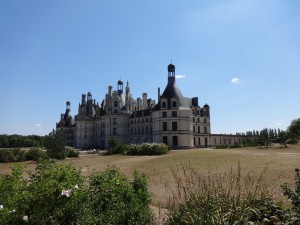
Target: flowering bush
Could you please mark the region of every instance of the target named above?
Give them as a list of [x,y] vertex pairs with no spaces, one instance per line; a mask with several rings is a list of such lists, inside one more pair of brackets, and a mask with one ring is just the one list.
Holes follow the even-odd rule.
[[128,145],[127,154],[130,155],[158,155],[167,154],[169,150],[169,148],[168,146],[164,144],[152,143],[145,143],[141,145],[133,145],[135,144]]
[[30,174],[28,178],[24,179],[22,175],[24,170],[19,164],[15,164],[10,175],[0,175],[0,224],[97,224],[150,224],[152,220],[152,215],[149,208],[150,198],[147,188],[147,183],[144,175],[136,173],[132,182],[125,177],[116,167],[109,168],[105,171],[96,173],[92,175],[87,179],[82,176],[80,171],[70,165],[57,164],[50,160],[46,161],[40,161],[37,165],[36,170]]
[[65,151],[66,157],[72,158],[70,157],[78,157],[79,155],[79,153],[75,148],[68,146],[65,147]]

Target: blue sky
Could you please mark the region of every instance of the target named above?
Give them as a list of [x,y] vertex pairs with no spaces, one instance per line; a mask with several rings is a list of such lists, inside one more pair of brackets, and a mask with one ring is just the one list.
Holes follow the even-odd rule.
[[211,121],[212,133],[232,133],[263,129],[264,127],[286,129],[292,120],[300,117],[299,91],[300,71],[300,2],[296,0],[230,0],[226,1],[208,0],[199,1],[195,0],[181,1],[177,0],[151,1],[130,0],[126,1],[66,0],[45,1],[31,0],[26,1],[2,0],[0,4],[0,134],[48,134],[60,119],[60,113],[65,112],[65,101],[70,100],[72,116],[76,114],[82,93],[91,92],[96,100],[101,102],[110,84],[115,88],[118,80],[128,81],[134,98],[141,97],[143,92],[147,92],[149,97],[157,100],[157,88],[164,89],[167,83],[167,66],[171,61],[176,65],[177,84],[185,97],[198,97],[201,107],[207,102],[211,108]]

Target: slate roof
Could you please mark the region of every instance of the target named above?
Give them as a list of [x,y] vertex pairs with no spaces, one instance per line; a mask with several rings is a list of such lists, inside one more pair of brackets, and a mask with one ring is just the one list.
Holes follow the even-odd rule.
[[[171,82],[169,81],[162,95],[161,94],[161,98],[165,98],[169,100],[169,105],[171,99],[174,98],[178,99],[179,105],[179,109],[190,109],[191,104],[192,106],[192,102],[191,98],[184,97],[175,82]],[[158,109],[160,108],[160,101],[157,105]]]
[[151,116],[151,114],[152,110],[150,109],[145,109],[147,110],[142,110],[133,112],[130,117],[131,118],[142,117]]

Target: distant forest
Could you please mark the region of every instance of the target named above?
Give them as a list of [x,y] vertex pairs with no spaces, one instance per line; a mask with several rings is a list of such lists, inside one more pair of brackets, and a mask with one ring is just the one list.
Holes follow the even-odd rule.
[[13,135],[7,135],[3,134],[5,135],[0,135],[0,148],[10,148],[29,147],[40,147],[44,146],[44,141],[45,137],[44,136],[32,135],[24,136],[15,134]]

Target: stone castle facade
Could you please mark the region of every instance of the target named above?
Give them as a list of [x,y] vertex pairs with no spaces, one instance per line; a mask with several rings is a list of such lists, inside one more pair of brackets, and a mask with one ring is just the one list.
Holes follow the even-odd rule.
[[208,104],[200,106],[197,97],[190,98],[184,97],[176,84],[175,71],[175,66],[172,64],[168,64],[168,82],[162,94],[158,87],[158,97],[157,101],[147,98],[147,94],[143,93],[141,98],[134,99],[131,93],[128,81],[124,89],[124,83],[120,79],[117,84],[117,89],[114,91],[112,86],[108,86],[108,91],[104,99],[100,105],[92,97],[92,93],[83,94],[78,109],[78,114],[73,118],[70,113],[70,102],[66,102],[66,112],[62,114],[60,120],[56,125],[56,131],[62,133],[66,139],[67,145],[82,149],[87,149],[96,148],[107,149],[109,146],[108,142],[112,137],[116,138],[118,142],[126,144],[157,143],[164,143],[173,149],[185,149],[197,147],[207,147],[219,145],[228,145],[239,144],[244,141],[249,141],[249,137],[244,136],[211,134],[210,112],[210,108]]

